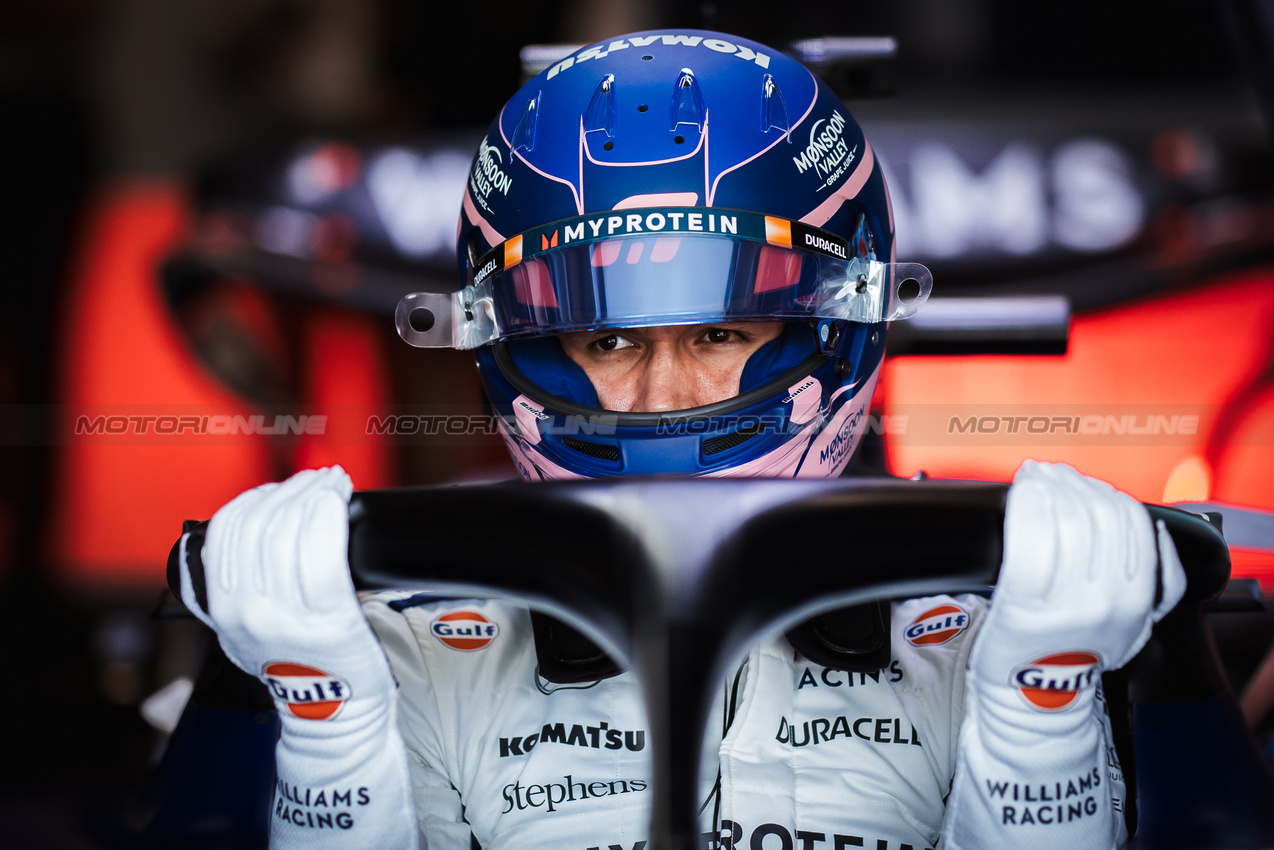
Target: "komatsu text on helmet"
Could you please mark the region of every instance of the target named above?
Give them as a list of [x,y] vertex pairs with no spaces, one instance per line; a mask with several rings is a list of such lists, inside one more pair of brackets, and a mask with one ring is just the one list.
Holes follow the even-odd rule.
[[[883,356],[888,322],[912,315],[930,294],[931,278],[924,266],[895,262],[892,214],[881,167],[858,125],[828,86],[798,62],[760,43],[707,31],[652,31],[619,37],[579,50],[541,72],[509,100],[478,147],[463,196],[457,246],[464,287],[452,294],[413,293],[395,311],[398,333],[413,346],[476,349],[481,378],[504,438],[523,477],[534,480],[641,474],[832,477],[844,470],[862,433]],[[736,398],[678,411],[620,412],[605,410],[584,371],[565,355],[555,335],[567,332],[749,320],[784,321],[786,330],[753,353],[743,370]]]

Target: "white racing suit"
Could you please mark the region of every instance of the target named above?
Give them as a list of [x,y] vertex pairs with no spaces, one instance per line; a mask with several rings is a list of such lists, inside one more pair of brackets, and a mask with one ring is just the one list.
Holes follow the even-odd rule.
[[[399,687],[399,727],[405,741],[422,846],[452,850],[515,848],[644,850],[651,800],[651,750],[640,689],[632,672],[585,685],[553,685],[538,677],[529,613],[520,606],[493,601],[460,600],[400,594],[375,594],[362,605],[391,662]],[[911,599],[892,606],[892,663],[878,674],[847,673],[807,662],[781,637],[751,650],[733,680],[723,683],[719,712],[711,722],[702,795],[703,847],[736,850],[918,850],[937,847],[956,764],[968,659],[987,601],[977,595]],[[1048,783],[985,782],[999,820],[993,828],[1014,833],[1024,847],[1041,828],[1114,812],[1117,845],[1124,843],[1124,787],[1100,690],[1093,707],[1110,755],[1084,775],[1051,777]]]

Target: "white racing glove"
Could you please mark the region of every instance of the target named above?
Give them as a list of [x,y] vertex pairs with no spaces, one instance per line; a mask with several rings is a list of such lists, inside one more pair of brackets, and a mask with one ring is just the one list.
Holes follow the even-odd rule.
[[1148,640],[1152,626],[1177,604],[1185,589],[1185,576],[1171,539],[1161,522],[1156,529],[1143,505],[1104,482],[1083,476],[1069,466],[1026,461],[1018,470],[1008,496],[1004,537],[1004,559],[995,592],[970,657],[964,720],[960,732],[956,771],[942,834],[944,848],[1094,848],[1119,846],[1127,837],[1122,814],[1123,781],[1110,739],[1110,723],[1100,691],[1100,673],[1124,666]]
[[342,468],[334,467],[300,472],[282,484],[267,484],[243,493],[218,511],[210,522],[202,552],[207,591],[207,612],[198,606],[185,557],[185,536],[181,543],[181,590],[184,603],[215,631],[226,656],[240,668],[264,681],[274,698],[281,720],[281,735],[276,750],[276,784],[270,840],[271,848],[417,847],[417,833],[405,750],[397,725],[396,686],[384,654],[360,608],[347,568],[348,506],[353,484]]

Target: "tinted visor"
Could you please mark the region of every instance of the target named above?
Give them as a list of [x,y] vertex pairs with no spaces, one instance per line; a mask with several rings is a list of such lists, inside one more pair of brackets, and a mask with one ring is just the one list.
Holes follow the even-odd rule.
[[592,329],[704,323],[752,319],[791,320],[815,317],[869,323],[905,318],[919,309],[931,290],[931,276],[922,264],[885,264],[860,256],[858,246],[834,234],[788,220],[746,212],[697,208],[663,208],[619,211],[566,220],[511,238],[479,260],[471,284],[456,294],[413,293],[400,302],[396,315],[399,332],[409,343],[423,347],[471,348],[496,341]]

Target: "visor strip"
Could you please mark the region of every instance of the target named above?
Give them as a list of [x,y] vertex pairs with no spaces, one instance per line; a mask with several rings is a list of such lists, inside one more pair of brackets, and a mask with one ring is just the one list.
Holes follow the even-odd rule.
[[653,207],[596,213],[564,219],[525,231],[489,251],[477,263],[473,282],[475,286],[497,272],[507,270],[527,260],[568,247],[594,244],[620,238],[656,235],[724,235],[792,250],[806,250],[843,260],[850,259],[848,240],[834,233],[793,220],[748,211],[699,207]]

